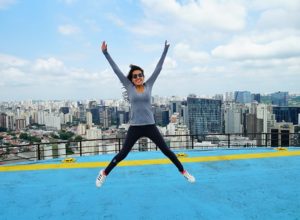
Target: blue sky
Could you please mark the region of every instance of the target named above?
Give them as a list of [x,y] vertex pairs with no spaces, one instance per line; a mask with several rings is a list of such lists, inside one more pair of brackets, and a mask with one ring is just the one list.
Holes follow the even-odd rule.
[[270,93],[278,91],[288,91],[292,93],[299,93],[300,71],[300,0],[255,0],[251,1],[243,0],[224,1],[220,0],[183,0],[179,1],[171,0],[102,0],[46,0],[42,1],[34,0],[23,1],[19,0],[0,0],[0,101],[39,99],[108,99],[121,97],[121,85],[98,48],[103,40],[107,40],[109,52],[121,69],[126,74],[131,63],[139,65],[145,69],[146,77],[151,74],[161,54],[165,40],[168,40],[171,46],[162,71],[153,89],[153,95],[166,96],[186,96],[190,94],[205,95],[221,94],[238,90],[246,90],[256,93]]

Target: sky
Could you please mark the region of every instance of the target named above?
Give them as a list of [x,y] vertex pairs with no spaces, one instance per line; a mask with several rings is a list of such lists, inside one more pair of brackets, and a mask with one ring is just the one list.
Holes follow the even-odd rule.
[[300,0],[294,0],[143,0],[0,0],[0,101],[34,100],[91,99],[117,99],[122,97],[122,86],[100,50],[101,42],[105,40],[108,45],[108,51],[123,73],[127,75],[130,63],[144,67],[146,79],[151,75],[162,53],[165,39],[171,44],[162,70],[153,88],[152,94],[164,97],[177,96],[185,97],[191,94],[211,96],[228,92],[240,91],[267,94],[279,91],[286,91],[300,94]]

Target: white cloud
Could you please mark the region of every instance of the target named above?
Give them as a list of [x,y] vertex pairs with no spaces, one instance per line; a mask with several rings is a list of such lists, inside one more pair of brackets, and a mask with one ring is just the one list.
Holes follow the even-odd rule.
[[136,34],[148,36],[158,36],[165,31],[165,26],[162,24],[158,22],[151,20],[144,19],[141,21],[136,25],[127,27],[127,29]]
[[276,8],[276,9],[267,10],[262,13],[258,22],[258,27],[262,29],[266,29],[283,28],[285,29],[289,27],[295,28],[299,28],[300,26],[300,16],[299,11],[289,10],[284,9],[280,8]]
[[205,61],[208,61],[210,57],[208,53],[200,51],[197,51],[188,44],[184,43],[179,43],[175,45],[174,50],[174,54],[175,58],[180,60],[181,61],[189,63],[197,63]]
[[25,75],[20,69],[12,67],[9,68],[1,70],[1,77],[3,81],[3,77],[4,78],[12,80],[20,80],[20,78],[25,76]]
[[16,3],[16,0],[0,0],[0,10],[3,9],[5,9],[12,5]]
[[36,60],[34,65],[33,66],[33,70],[40,72],[60,73],[64,73],[66,72],[65,67],[62,61],[59,60],[55,58],[51,57],[52,58],[44,59],[38,59]]
[[177,67],[177,63],[176,60],[173,59],[167,56],[165,59],[164,63],[164,67],[163,68],[167,70],[172,70]]
[[106,18],[115,24],[115,25],[119,27],[123,27],[125,25],[124,21],[117,16],[118,15],[111,14],[107,14]]
[[31,84],[32,84],[33,79],[26,74],[22,69],[14,67],[10,67],[1,69],[0,68],[1,87],[8,87],[6,88],[14,87],[18,87],[27,86]]
[[208,29],[214,28],[222,30],[226,30],[230,31],[243,29],[245,27],[246,11],[245,7],[238,2],[226,1],[211,0],[195,1],[187,1],[183,3],[180,3],[175,0],[166,0],[162,1],[158,0],[142,0],[146,16],[148,19],[152,20],[159,17],[159,21],[165,21],[167,25],[171,25],[175,23],[180,23],[183,28],[184,24],[187,28],[191,26],[195,28]]
[[300,36],[286,36],[285,38],[278,40],[271,41],[267,43],[259,43],[255,41],[255,39],[247,37],[241,37],[236,39],[232,42],[230,44],[219,46],[212,51],[212,55],[219,58],[238,60],[245,59],[255,59],[278,58],[283,58],[287,57],[300,56]]
[[76,34],[81,32],[79,31],[81,31],[79,27],[72,25],[60,25],[58,28],[59,33],[61,33],[63,35],[71,35]]
[[117,81],[115,76],[110,69],[106,69],[100,72],[89,71],[83,68],[79,68],[69,67],[64,64],[64,62],[54,57],[44,58],[39,58],[34,61],[29,62],[24,60],[17,57],[6,55],[1,54],[0,59],[0,75],[2,86],[29,85],[59,85],[63,86],[66,85],[82,86],[82,84],[86,85],[87,87],[93,85],[104,85],[113,84]]
[[262,0],[254,0],[250,2],[247,0],[245,0],[245,4],[247,4],[252,8],[256,10],[265,10],[277,8],[281,8],[289,10],[296,10],[300,9],[300,1],[298,0]]
[[29,63],[27,62],[29,61],[19,58],[17,58],[17,57],[5,54],[0,54],[0,64],[6,66],[23,66]]

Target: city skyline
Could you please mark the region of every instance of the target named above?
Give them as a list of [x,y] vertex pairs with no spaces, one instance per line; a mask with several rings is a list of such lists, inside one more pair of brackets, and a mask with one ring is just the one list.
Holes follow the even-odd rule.
[[43,100],[56,100],[117,99],[122,97],[122,86],[100,51],[101,40],[107,40],[109,51],[125,75],[131,62],[145,68],[146,78],[150,76],[161,54],[165,39],[171,44],[163,69],[153,89],[153,95],[164,97],[177,96],[186,97],[190,94],[207,95],[223,94],[232,91],[250,91],[254,93],[269,94],[278,91],[287,91],[292,94],[300,92],[297,84],[300,80],[300,35],[299,16],[300,2],[275,0],[250,2],[242,0],[226,2],[222,1],[178,1],[172,0],[160,1],[156,0],[126,1],[92,1],[63,0],[36,2],[8,0],[0,2],[0,24],[1,28],[0,55],[0,101]]

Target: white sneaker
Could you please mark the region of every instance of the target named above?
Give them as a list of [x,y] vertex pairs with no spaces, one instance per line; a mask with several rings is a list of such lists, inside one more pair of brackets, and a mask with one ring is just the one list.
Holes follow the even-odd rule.
[[105,181],[106,177],[104,170],[100,170],[100,171],[96,179],[96,187],[101,187]]
[[189,174],[185,169],[182,173],[185,178],[191,183],[194,183],[196,181],[195,177],[190,174]]

